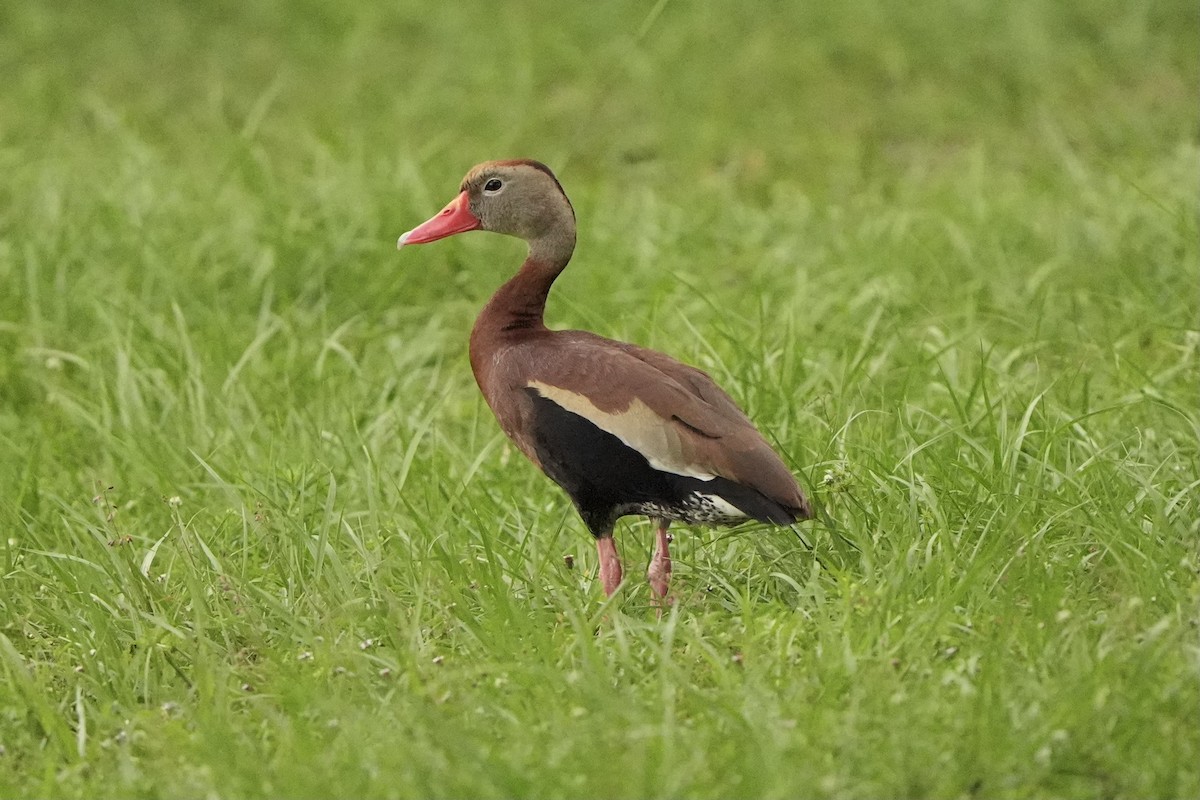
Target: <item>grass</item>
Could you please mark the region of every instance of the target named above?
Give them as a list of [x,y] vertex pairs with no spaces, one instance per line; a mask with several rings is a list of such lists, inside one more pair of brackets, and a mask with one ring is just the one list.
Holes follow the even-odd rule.
[[[1197,636],[1200,457],[1195,14],[1185,2],[782,4],[756,9],[697,4],[291,4],[287,13],[255,1],[232,4],[7,4],[0,15],[0,406],[0,795],[74,797],[1188,797],[1200,794]],[[644,522],[617,534],[633,581],[611,604],[602,602],[591,543],[562,495],[506,444],[471,383],[464,347],[473,315],[521,257],[518,243],[479,234],[396,254],[394,237],[440,208],[474,161],[517,155],[540,157],[556,168],[580,214],[580,249],[551,300],[550,322],[636,340],[707,368],[779,443],[823,511],[815,525],[679,533],[675,608],[657,620],[639,577],[651,550]]]

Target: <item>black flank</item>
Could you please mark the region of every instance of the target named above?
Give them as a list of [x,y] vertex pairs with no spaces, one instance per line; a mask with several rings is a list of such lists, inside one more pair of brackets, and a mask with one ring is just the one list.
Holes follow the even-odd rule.
[[652,467],[643,455],[581,416],[567,410],[530,388],[526,391],[533,403],[534,413],[531,427],[536,451],[544,472],[567,492],[594,536],[608,534],[619,516],[638,512],[637,506],[648,505],[678,510],[678,519],[687,521],[688,498],[698,492],[717,495],[750,517],[762,522],[788,524],[796,521],[796,515],[755,490],[720,477],[707,481],[660,471]]

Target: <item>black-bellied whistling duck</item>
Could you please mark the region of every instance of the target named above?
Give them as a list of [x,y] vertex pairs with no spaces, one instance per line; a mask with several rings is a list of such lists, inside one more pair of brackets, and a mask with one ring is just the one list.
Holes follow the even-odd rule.
[[736,404],[707,374],[664,354],[578,330],[548,330],[542,318],[549,290],[572,256],[577,235],[573,207],[550,169],[535,160],[488,161],[473,168],[463,180],[458,196],[433,218],[401,236],[397,245],[426,243],[478,228],[526,240],[529,253],[519,271],[493,295],[479,316],[470,335],[470,361],[477,383],[505,433],[529,459],[567,492],[597,543],[601,583],[609,596],[619,587],[623,573],[613,538],[615,521],[625,515],[646,515],[656,522],[656,550],[647,573],[654,593],[660,601],[666,597],[671,569],[667,530],[670,523],[734,525],[750,519],[784,525],[811,517],[810,507],[794,477]]

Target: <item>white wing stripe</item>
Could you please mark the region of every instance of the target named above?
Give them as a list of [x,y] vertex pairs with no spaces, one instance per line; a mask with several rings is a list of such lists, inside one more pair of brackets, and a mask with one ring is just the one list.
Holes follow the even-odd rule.
[[702,480],[711,480],[716,476],[686,462],[681,455],[678,436],[669,423],[659,418],[641,400],[634,398],[626,410],[615,414],[602,411],[583,395],[537,381],[530,381],[527,386],[562,408],[586,419],[644,456],[652,467],[661,471]]

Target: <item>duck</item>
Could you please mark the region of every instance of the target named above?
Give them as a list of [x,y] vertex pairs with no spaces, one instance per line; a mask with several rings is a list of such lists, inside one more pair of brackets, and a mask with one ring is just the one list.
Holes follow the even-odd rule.
[[503,431],[521,453],[565,492],[596,543],[600,584],[609,598],[622,586],[623,569],[613,535],[617,521],[624,516],[647,516],[655,529],[655,549],[646,574],[655,603],[667,604],[672,570],[669,525],[731,526],[752,521],[785,527],[812,517],[812,507],[795,477],[740,407],[707,373],[663,353],[582,330],[557,330],[546,327],[544,316],[550,290],[575,253],[577,223],[574,208],[552,170],[538,160],[518,159],[481,162],[466,174],[455,197],[438,214],[400,236],[396,247],[428,243],[471,231],[488,231],[523,239],[528,253],[516,273],[493,294],[477,318],[469,337],[469,359],[476,383]]

